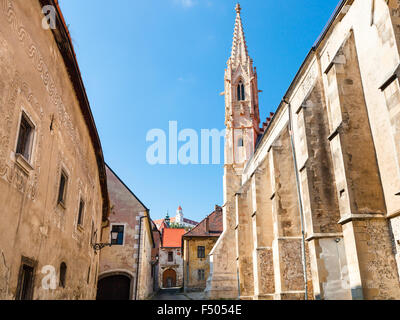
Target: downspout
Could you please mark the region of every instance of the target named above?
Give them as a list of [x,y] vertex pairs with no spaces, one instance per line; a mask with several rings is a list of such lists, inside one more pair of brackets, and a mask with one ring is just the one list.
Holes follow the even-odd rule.
[[[141,238],[142,220],[144,218],[146,218],[146,216],[142,216],[139,220],[139,233],[138,250],[138,254],[137,269],[136,274],[135,293],[135,300],[137,300],[138,292],[139,273],[140,262],[141,244]],[[148,214],[148,210],[146,210],[146,214]]]
[[304,280],[305,296],[305,300],[308,300],[308,294],[307,281],[308,283],[306,265],[307,267],[306,254],[305,232],[304,227],[304,216],[302,199],[300,187],[300,181],[298,173],[297,164],[297,159],[295,151],[295,146],[293,133],[293,129],[291,109],[291,105],[284,97],[283,102],[287,104],[288,108],[289,116],[289,130],[291,143],[292,155],[294,164],[294,168],[296,181],[296,185],[298,196],[298,201],[300,217],[301,224],[302,244],[302,251],[303,273]]

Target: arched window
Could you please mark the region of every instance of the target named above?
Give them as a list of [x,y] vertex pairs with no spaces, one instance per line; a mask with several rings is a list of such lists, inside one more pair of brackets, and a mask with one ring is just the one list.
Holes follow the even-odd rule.
[[67,266],[63,261],[60,266],[60,271],[59,286],[63,288],[65,288],[66,282],[66,278]]
[[244,85],[242,81],[240,81],[237,87],[237,95],[238,101],[244,101],[245,99],[245,94]]

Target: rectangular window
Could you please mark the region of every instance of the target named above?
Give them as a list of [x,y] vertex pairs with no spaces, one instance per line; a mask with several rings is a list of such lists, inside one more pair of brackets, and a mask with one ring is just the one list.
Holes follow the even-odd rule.
[[65,206],[66,190],[68,179],[68,178],[64,171],[62,171],[61,174],[59,187],[58,200],[58,204],[63,204],[61,205]]
[[21,154],[25,159],[29,161],[31,156],[31,147],[33,139],[34,128],[33,124],[29,121],[28,117],[23,113],[22,113],[19,131],[18,136],[18,140],[16,152],[17,154]]
[[198,272],[198,279],[199,281],[204,280],[205,280],[205,270],[203,269],[199,269]]
[[85,204],[83,200],[80,200],[78,215],[78,220],[77,222],[78,226],[83,226],[84,209],[85,205]]
[[173,260],[173,252],[168,252],[168,262],[172,262]]
[[19,276],[18,281],[16,300],[32,300],[33,296],[34,281],[35,267],[35,262],[29,259],[23,257],[22,259]]
[[118,233],[117,239],[111,239],[111,243],[114,245],[123,245],[124,235],[124,226],[122,225],[114,225],[113,224],[111,233]]
[[203,246],[198,246],[197,248],[198,258],[205,258],[205,247]]

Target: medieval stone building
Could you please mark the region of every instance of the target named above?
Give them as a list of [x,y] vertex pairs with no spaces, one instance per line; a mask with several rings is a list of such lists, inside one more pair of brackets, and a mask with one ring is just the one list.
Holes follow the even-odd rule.
[[[96,295],[97,272],[99,267],[99,256],[92,245],[97,242],[107,221],[109,209],[106,175],[101,146],[69,34],[56,1],[22,0],[0,0],[0,211],[1,221],[0,228],[0,299],[94,299]],[[44,16],[41,7],[50,3],[55,9],[56,29],[45,29],[42,24]]]
[[161,245],[159,249],[159,282],[160,288],[164,288],[183,287],[183,266],[182,243],[182,237],[186,232],[186,230],[181,228],[170,228],[167,226],[161,230]]
[[110,167],[106,166],[108,191],[110,199],[111,209],[108,226],[103,233],[102,243],[111,244],[111,247],[105,247],[101,249],[97,300],[142,300],[148,298],[153,294],[156,278],[153,268],[152,259],[152,251],[155,246],[153,236],[152,223],[150,217],[149,210],[124,183]]
[[342,0],[327,26],[309,53],[277,109],[275,115],[260,128],[257,75],[247,48],[238,4],[232,52],[225,75],[226,130],[224,188],[224,231],[210,255],[212,271],[206,292],[210,298],[270,299],[400,299],[399,272],[400,258],[400,90],[398,78],[400,74],[400,0]]
[[223,230],[222,215],[222,209],[220,206],[216,206],[214,211],[210,214],[191,230],[186,233],[182,236],[183,268],[184,288],[185,292],[194,291],[203,291],[206,287],[206,281],[209,276],[210,266],[208,256]]

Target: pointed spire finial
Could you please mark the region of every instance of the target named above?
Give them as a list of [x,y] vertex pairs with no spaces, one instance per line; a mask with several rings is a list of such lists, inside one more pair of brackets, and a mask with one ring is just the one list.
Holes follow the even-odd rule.
[[235,8],[235,9],[237,13],[235,24],[233,42],[231,56],[232,61],[236,60],[237,63],[240,60],[244,61],[250,58],[248,55],[247,46],[244,33],[243,26],[240,13],[242,9],[239,3],[238,2]]
[[238,2],[235,8],[235,10],[239,15],[241,11],[241,7],[239,2]]

